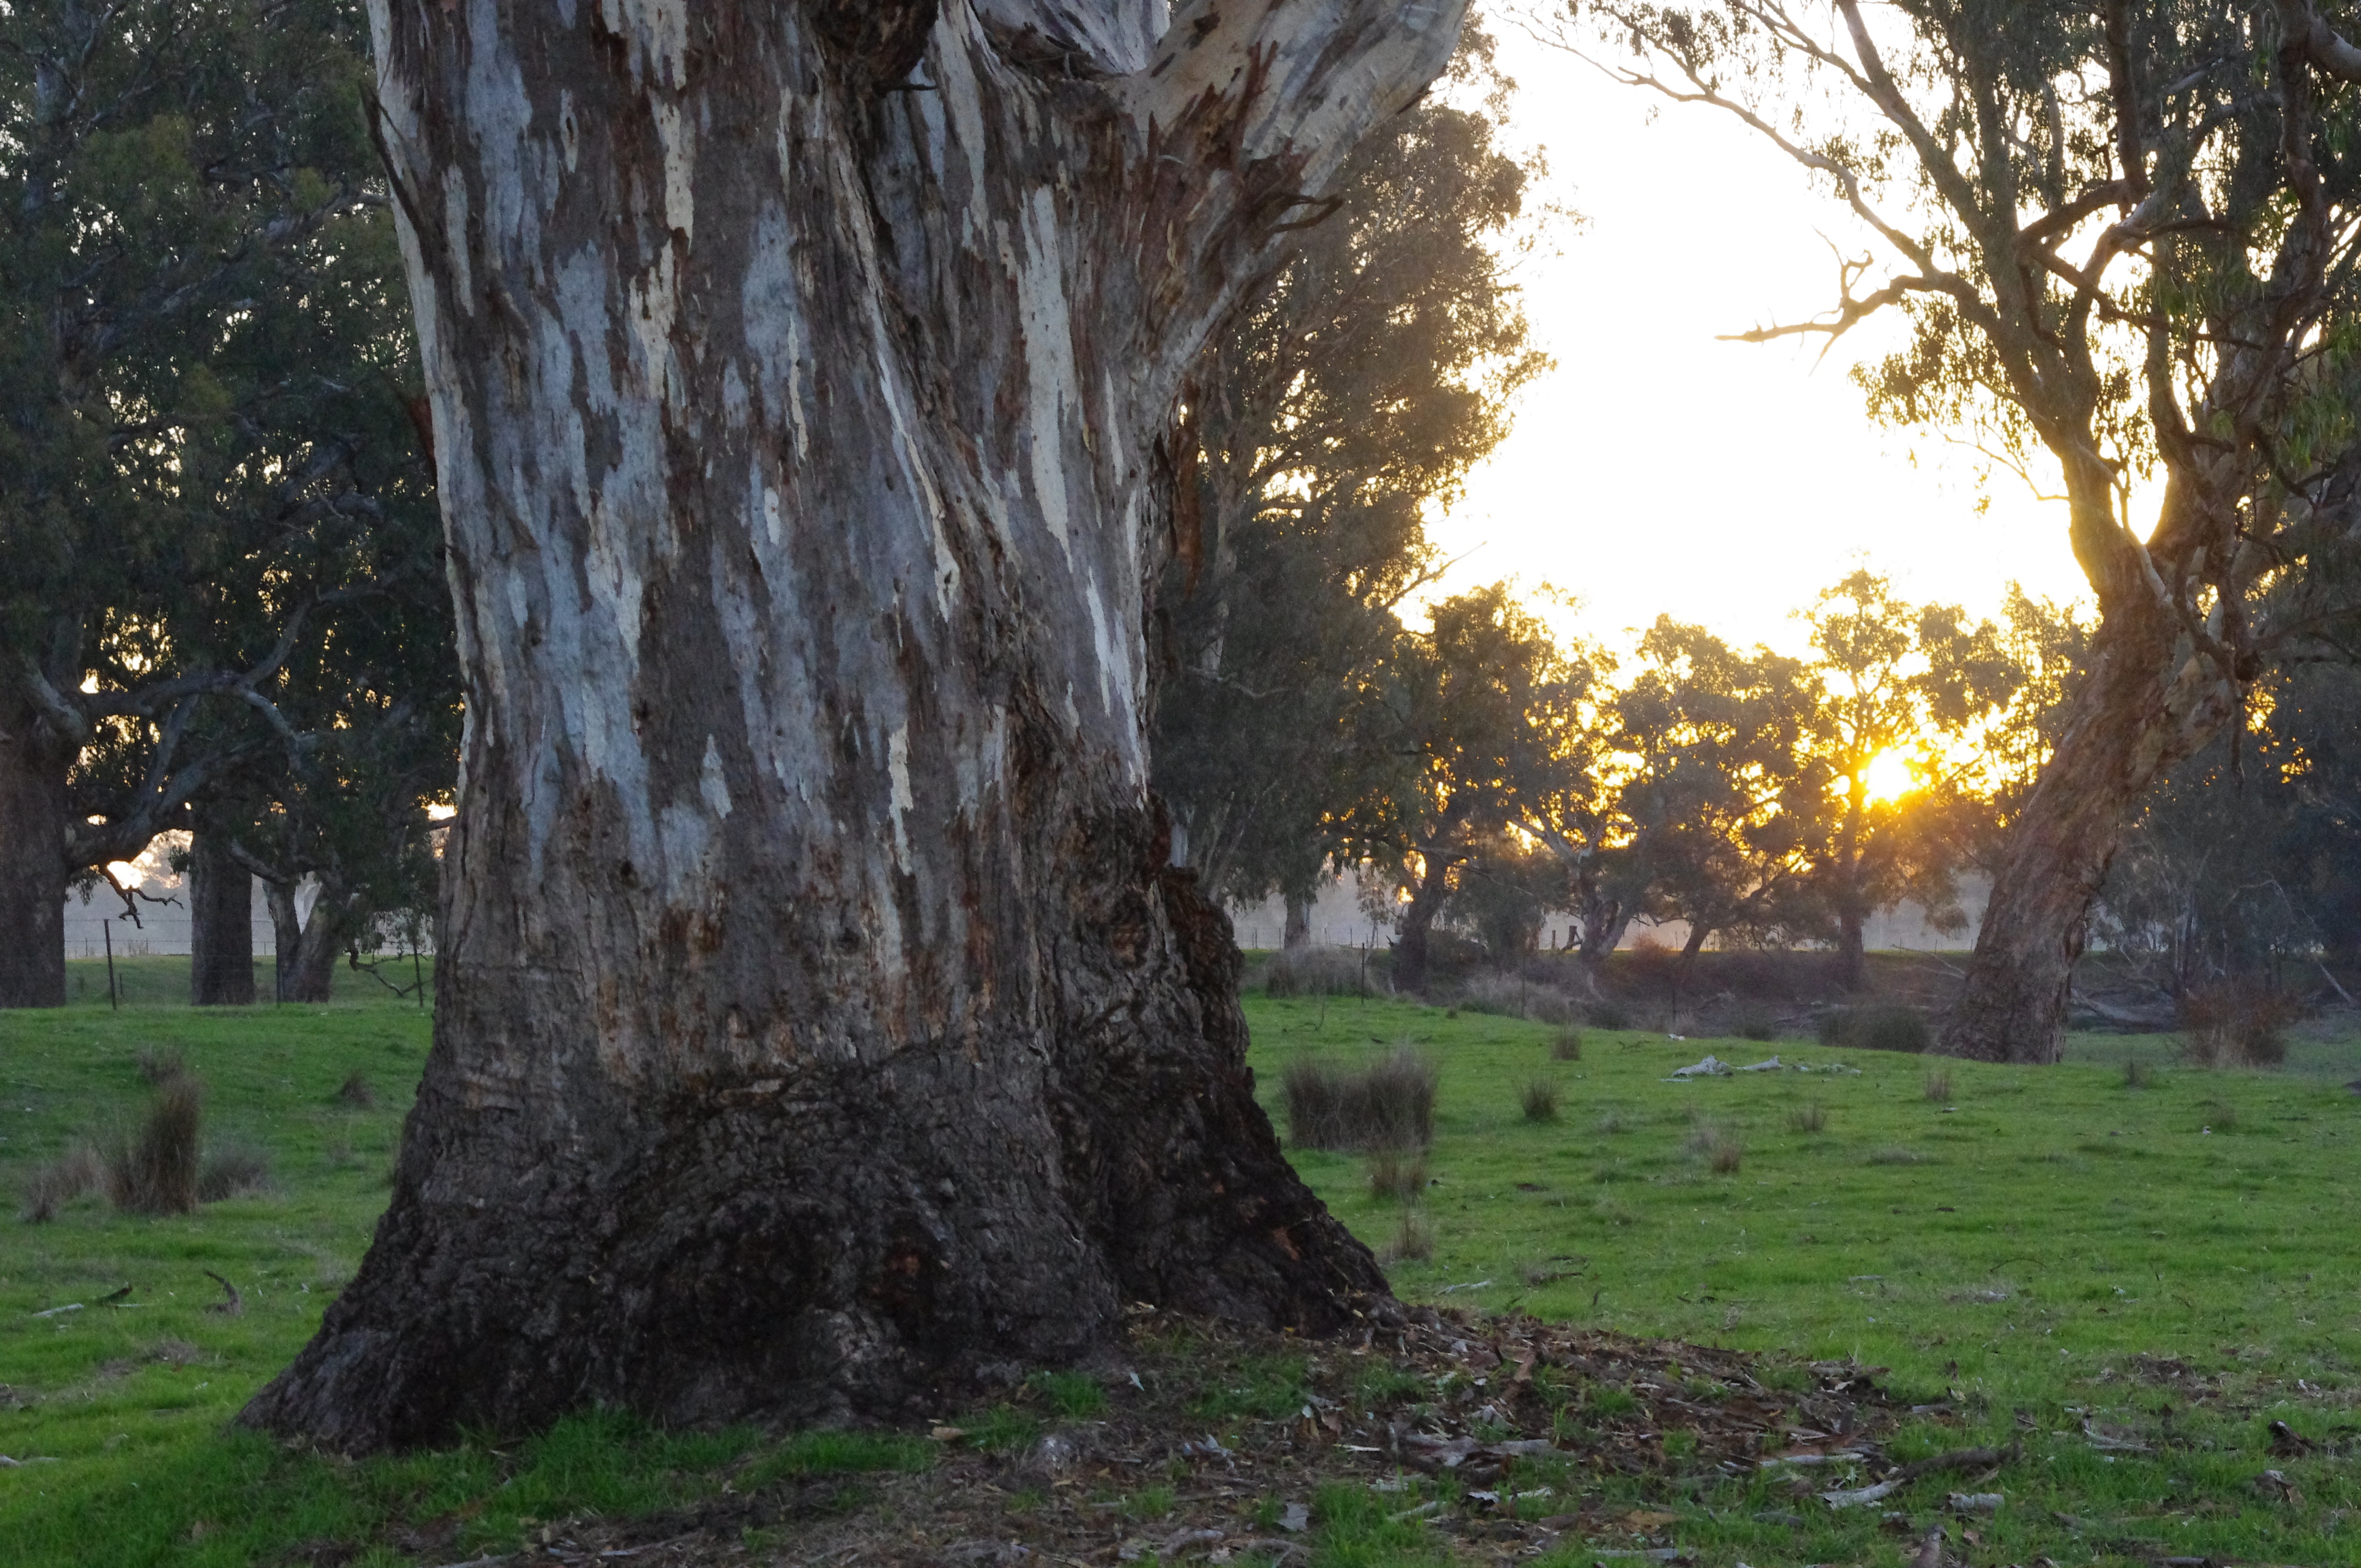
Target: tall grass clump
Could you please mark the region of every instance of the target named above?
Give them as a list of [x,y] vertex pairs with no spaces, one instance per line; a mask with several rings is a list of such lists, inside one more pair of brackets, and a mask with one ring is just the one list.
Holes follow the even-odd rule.
[[1927,1073],[1923,1089],[1924,1097],[1930,1102],[1946,1103],[1953,1099],[1953,1085],[1949,1069],[1938,1069]]
[[1610,1030],[1620,1030],[1631,1027],[1631,1011],[1622,1003],[1610,999],[1601,999],[1586,1004],[1582,1010],[1586,1021],[1594,1027]]
[[1552,1042],[1552,1058],[1560,1061],[1578,1061],[1582,1059],[1584,1037],[1580,1027],[1569,1025],[1559,1032]]
[[1554,1123],[1559,1119],[1559,1089],[1555,1083],[1546,1080],[1534,1080],[1527,1084],[1521,1092],[1521,1102],[1524,1119],[1532,1123]]
[[1816,1135],[1824,1131],[1827,1124],[1827,1113],[1825,1107],[1817,1102],[1809,1102],[1790,1112],[1787,1120],[1788,1129],[1798,1134]]
[[110,1201],[120,1211],[148,1214],[192,1213],[199,1202],[202,1147],[203,1089],[196,1080],[183,1073],[163,1080],[136,1131],[106,1151],[105,1187]]
[[62,1206],[85,1194],[104,1190],[106,1172],[96,1152],[87,1145],[77,1145],[68,1149],[60,1158],[37,1169],[27,1184],[23,1199],[22,1218],[28,1223],[44,1223],[53,1221]]
[[1371,974],[1368,955],[1356,948],[1307,945],[1280,950],[1263,968],[1261,979],[1265,992],[1273,997],[1331,995],[1372,995],[1381,990]]
[[2227,982],[2214,986],[2191,989],[2182,996],[2180,1006],[2184,1059],[2202,1067],[2276,1067],[2284,1063],[2287,1053],[2286,1025],[2294,1020],[2297,1009],[2287,997],[2264,987],[2242,982]]
[[2150,1065],[2136,1058],[2126,1058],[2124,1067],[2124,1086],[2128,1090],[2145,1090],[2154,1087],[2158,1080],[2155,1070]]
[[1422,1260],[1432,1256],[1435,1239],[1433,1226],[1416,1208],[1404,1211],[1394,1236],[1383,1251],[1381,1261]]
[[1824,1046],[1921,1054],[1931,1045],[1931,1035],[1925,1017],[1915,1008],[1898,1004],[1877,1004],[1835,1009],[1825,1014],[1818,1025],[1818,1040]]
[[1333,1150],[1357,1150],[1423,1148],[1432,1143],[1433,1108],[1439,1076],[1433,1062],[1405,1046],[1379,1062],[1357,1072],[1312,1059],[1298,1060],[1284,1071],[1283,1089],[1290,1143],[1300,1147]]
[[1710,1120],[1699,1119],[1687,1142],[1688,1150],[1703,1161],[1715,1175],[1737,1174],[1742,1164],[1743,1146],[1736,1137]]
[[1424,1159],[1417,1155],[1386,1149],[1376,1152],[1371,1158],[1368,1172],[1368,1184],[1372,1198],[1381,1201],[1414,1201],[1422,1194],[1428,1183],[1428,1173]]
[[1769,1042],[1776,1036],[1776,1018],[1765,1008],[1756,1003],[1748,1003],[1740,1008],[1732,1019],[1731,1027],[1734,1036],[1754,1042]]

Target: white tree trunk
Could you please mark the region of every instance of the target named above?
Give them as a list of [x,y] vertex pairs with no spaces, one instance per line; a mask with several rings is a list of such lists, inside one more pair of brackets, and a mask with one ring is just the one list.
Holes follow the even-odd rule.
[[1251,1095],[1227,926],[1174,871],[1146,786],[1144,601],[1166,548],[1164,433],[1182,369],[1366,126],[1414,96],[1455,46],[1460,1],[1224,0],[1165,16],[1153,0],[813,0],[760,7],[374,0],[383,119],[431,392],[469,710],[433,1056],[376,1246],[313,1343],[247,1418],[352,1450],[538,1421],[595,1398],[687,1420],[895,1410],[986,1360],[1084,1354],[1137,1297],[1320,1329],[1383,1277],[1288,1170]]

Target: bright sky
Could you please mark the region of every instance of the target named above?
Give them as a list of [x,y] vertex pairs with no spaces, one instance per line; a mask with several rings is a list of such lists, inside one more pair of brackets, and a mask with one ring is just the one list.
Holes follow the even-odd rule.
[[1559,230],[1523,272],[1530,320],[1558,369],[1523,393],[1514,432],[1431,534],[1451,554],[1473,552],[1444,586],[1454,589],[1513,575],[1530,587],[1545,581],[1581,598],[1577,627],[1619,646],[1662,611],[1704,623],[1735,641],[1799,649],[1801,630],[1787,616],[1864,557],[1909,597],[1993,609],[2013,577],[2037,594],[2078,598],[2087,592],[2067,545],[2062,505],[2039,502],[2005,470],[1991,478],[1989,510],[1976,513],[1978,456],[1933,437],[1872,427],[1847,369],[1894,344],[1892,332],[1861,327],[1815,368],[1818,340],[1763,345],[1717,342],[1715,334],[1816,315],[1836,298],[1836,263],[1820,233],[1861,254],[1849,214],[1808,188],[1801,171],[1718,110],[1658,102],[1501,26],[1504,69],[1520,82],[1513,128],[1547,148],[1552,176],[1536,196],[1570,204],[1589,220],[1581,231]]

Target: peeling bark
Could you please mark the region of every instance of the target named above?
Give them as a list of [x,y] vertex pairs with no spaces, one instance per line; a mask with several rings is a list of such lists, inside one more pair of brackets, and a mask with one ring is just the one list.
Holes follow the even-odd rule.
[[[1383,1277],[1290,1171],[1253,1097],[1228,923],[1170,862],[1168,828],[1147,794],[1145,596],[1161,564],[1170,475],[1153,455],[1185,366],[1363,128],[1411,97],[1448,58],[1461,7],[1290,1],[1186,8],[1166,33],[1154,3],[1048,4],[705,8],[375,2],[381,111],[431,393],[469,709],[460,812],[448,846],[435,1042],[376,1244],[315,1340],[245,1419],[349,1451],[533,1425],[596,1400],[679,1421],[913,1411],[987,1361],[1064,1362],[1104,1343],[1131,1299],[1323,1331]],[[888,40],[921,14],[933,23],[906,82]],[[1062,60],[1014,43],[1062,37]]]

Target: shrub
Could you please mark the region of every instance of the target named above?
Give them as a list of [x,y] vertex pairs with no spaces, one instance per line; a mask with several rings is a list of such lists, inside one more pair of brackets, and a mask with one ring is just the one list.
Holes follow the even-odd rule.
[[1741,1168],[1743,1145],[1733,1135],[1710,1120],[1698,1119],[1687,1142],[1688,1150],[1704,1161],[1715,1174],[1735,1174]]
[[1280,950],[1263,968],[1261,979],[1265,992],[1273,997],[1309,995],[1370,995],[1380,992],[1367,954],[1354,948],[1308,945]]
[[192,1212],[198,1206],[203,1092],[195,1079],[179,1076],[163,1080],[136,1135],[113,1147],[106,1156],[105,1185],[110,1201],[120,1211],[154,1214]]
[[1555,987],[1535,983],[1512,974],[1494,973],[1477,975],[1468,981],[1457,1005],[1466,1011],[1502,1016],[1521,1017],[1545,1023],[1565,1024],[1577,1018],[1579,1011],[1572,997]]
[[2262,986],[2238,981],[2186,992],[2180,1003],[2184,1059],[2200,1066],[2277,1067],[2284,1062],[2287,1051],[2286,1028],[2298,1011],[2289,998]]
[[1581,1061],[1584,1040],[1580,1028],[1570,1025],[1558,1033],[1552,1042],[1552,1058],[1560,1061]]
[[1925,1017],[1914,1008],[1898,1004],[1878,1004],[1832,1010],[1821,1018],[1818,1028],[1819,1042],[1824,1046],[1917,1054],[1926,1052],[1932,1040]]
[[360,1069],[354,1069],[346,1078],[336,1092],[336,1099],[359,1109],[374,1109],[378,1102],[376,1091],[367,1076]]
[[1769,1011],[1758,1004],[1750,1003],[1741,1007],[1735,1015],[1731,1027],[1736,1036],[1757,1042],[1768,1042],[1776,1037],[1776,1020]]
[[23,1217],[27,1223],[40,1223],[51,1222],[65,1204],[85,1194],[102,1190],[106,1176],[96,1152],[84,1144],[69,1148],[59,1159],[36,1170],[25,1190]]
[[273,1187],[268,1154],[252,1146],[234,1145],[209,1152],[202,1162],[197,1182],[197,1195],[200,1201],[214,1202],[242,1195],[267,1192]]
[[1948,1069],[1938,1069],[1927,1074],[1924,1083],[1923,1094],[1928,1102],[1940,1103],[1949,1102],[1953,1097],[1951,1078]]
[[1435,1239],[1433,1227],[1416,1208],[1404,1211],[1395,1235],[1384,1251],[1384,1261],[1391,1262],[1411,1259],[1423,1260],[1432,1256]]
[[1559,1091],[1556,1083],[1544,1080],[1534,1080],[1527,1084],[1522,1091],[1521,1101],[1524,1120],[1534,1123],[1554,1123],[1559,1117]]
[[1631,1027],[1631,1015],[1627,1007],[1616,1001],[1603,999],[1585,1004],[1583,1012],[1587,1022],[1596,1027],[1611,1030],[1621,1030]]
[[1787,1124],[1791,1131],[1800,1134],[1819,1134],[1825,1130],[1827,1124],[1826,1108],[1815,1101],[1796,1108],[1789,1113]]
[[1390,1149],[1378,1151],[1371,1158],[1368,1173],[1368,1183],[1372,1198],[1378,1201],[1414,1201],[1423,1191],[1429,1180],[1424,1159],[1414,1155],[1406,1156]]
[[1431,1143],[1438,1072],[1432,1062],[1405,1046],[1382,1061],[1356,1073],[1307,1058],[1289,1066],[1283,1082],[1290,1143],[1300,1147],[1336,1150],[1422,1148]]

